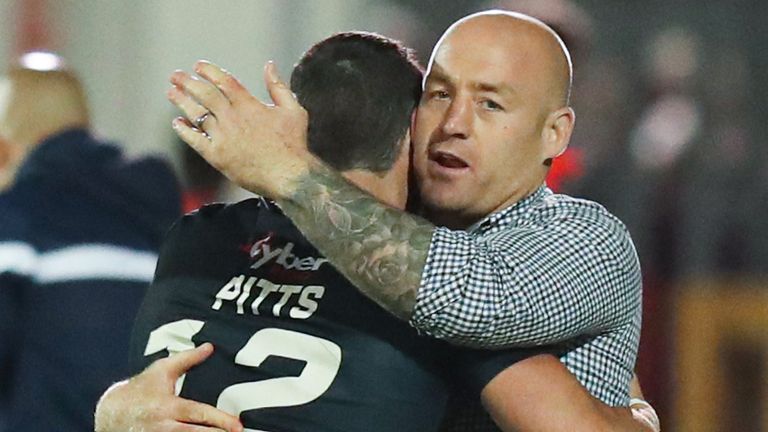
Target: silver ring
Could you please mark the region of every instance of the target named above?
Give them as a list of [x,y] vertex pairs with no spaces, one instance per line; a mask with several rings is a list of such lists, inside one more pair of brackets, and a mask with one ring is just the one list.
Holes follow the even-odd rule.
[[204,131],[204,128],[203,128],[205,120],[211,115],[211,111],[206,111],[206,112],[196,118],[195,119],[193,123],[196,128],[201,131]]

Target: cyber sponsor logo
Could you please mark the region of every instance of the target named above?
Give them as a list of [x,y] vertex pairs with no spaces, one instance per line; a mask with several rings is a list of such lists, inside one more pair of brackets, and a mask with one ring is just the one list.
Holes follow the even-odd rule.
[[317,271],[323,263],[329,262],[326,258],[306,257],[299,257],[293,254],[294,243],[289,242],[282,247],[274,247],[270,242],[273,236],[269,235],[263,239],[256,242],[250,247],[249,254],[254,263],[249,267],[252,269],[257,269],[272,261],[277,264],[288,270],[309,271]]

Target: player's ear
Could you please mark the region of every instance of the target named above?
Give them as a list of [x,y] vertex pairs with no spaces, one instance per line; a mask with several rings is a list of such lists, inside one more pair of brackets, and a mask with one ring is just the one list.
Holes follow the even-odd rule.
[[412,153],[411,136],[410,129],[407,129],[405,135],[401,139],[399,143],[399,152],[395,161],[395,164],[405,164],[406,166],[410,166],[411,157]]

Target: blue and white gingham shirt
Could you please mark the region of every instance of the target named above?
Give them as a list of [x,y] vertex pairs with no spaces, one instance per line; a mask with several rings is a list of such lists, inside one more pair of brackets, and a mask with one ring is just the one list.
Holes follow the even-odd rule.
[[599,204],[558,194],[542,186],[532,195],[505,209],[490,215],[465,232],[439,228],[434,233],[411,324],[425,334],[466,345],[493,348],[550,344],[560,344],[567,351],[560,359],[593,395],[610,405],[629,405],[629,381],[633,374],[639,340],[641,321],[641,273],[636,251],[624,225]]

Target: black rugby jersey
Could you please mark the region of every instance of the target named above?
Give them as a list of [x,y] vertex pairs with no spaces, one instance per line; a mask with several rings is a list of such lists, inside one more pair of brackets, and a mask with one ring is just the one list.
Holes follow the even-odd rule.
[[251,199],[232,205],[211,205],[180,219],[169,233],[160,254],[155,279],[143,303],[133,333],[131,361],[136,373],[160,357],[209,342],[216,346],[213,356],[187,373],[176,386],[182,397],[202,401],[239,415],[247,430],[276,432],[315,431],[427,432],[437,430],[445,410],[448,388],[445,377],[450,375],[478,396],[485,383],[506,366],[532,353],[515,351],[490,355],[447,346],[442,342],[417,336],[414,330],[367,299],[325,260],[275,205],[262,199]]

